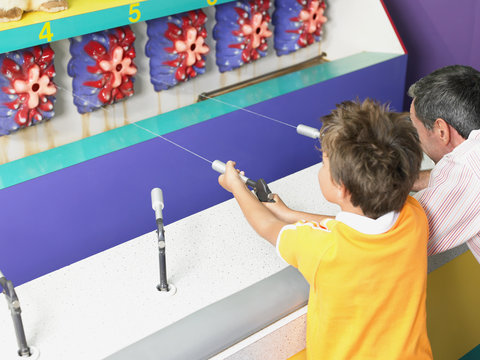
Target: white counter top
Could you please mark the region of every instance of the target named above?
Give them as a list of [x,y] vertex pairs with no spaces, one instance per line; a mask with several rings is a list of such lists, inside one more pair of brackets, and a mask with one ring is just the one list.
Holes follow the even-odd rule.
[[[237,203],[232,199],[166,226],[165,231],[167,246],[167,268],[168,280],[176,286],[178,292],[172,296],[166,296],[156,290],[159,278],[157,242],[155,232],[149,233],[17,287],[28,344],[39,349],[41,359],[55,360],[76,359],[101,359],[217,301],[235,293],[284,269],[286,265],[276,254],[275,249],[254,232],[243,217]],[[319,164],[269,184],[272,191],[279,193],[287,204],[293,208],[335,215],[339,208],[326,202],[321,194],[316,176]],[[4,296],[0,294],[0,360],[18,359],[13,325]],[[168,220],[168,202],[163,212],[164,218]],[[156,226],[152,210],[152,229]]]

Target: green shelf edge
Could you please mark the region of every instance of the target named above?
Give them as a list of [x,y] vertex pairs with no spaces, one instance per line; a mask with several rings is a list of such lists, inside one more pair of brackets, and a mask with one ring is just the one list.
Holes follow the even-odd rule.
[[[130,4],[121,6],[73,16],[57,19],[49,21],[51,30],[53,34],[52,42],[116,27],[127,25],[132,23],[129,19],[132,15],[129,13],[130,9]],[[141,12],[141,16],[136,22],[141,22],[187,11],[212,6],[205,0],[184,0],[178,1],[156,0],[147,0],[140,2],[135,8]],[[0,31],[0,53],[26,48],[47,43],[48,41],[39,39],[39,35],[45,23],[43,22],[6,30]],[[235,0],[217,0],[216,5],[233,1]]]
[[[141,127],[159,135],[163,135],[238,110],[282,95],[291,92],[395,58],[404,55],[400,54],[363,52],[348,57],[318,65],[260,83],[211,99],[197,103],[143,120],[137,122]],[[144,130],[135,125],[131,124],[102,133],[4,164],[0,166],[0,190],[61,169],[152,139],[156,136]]]

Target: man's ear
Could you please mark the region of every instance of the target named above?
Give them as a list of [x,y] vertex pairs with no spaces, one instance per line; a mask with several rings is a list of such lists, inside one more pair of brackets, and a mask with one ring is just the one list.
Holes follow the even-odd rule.
[[442,143],[443,145],[447,145],[450,143],[451,139],[451,129],[449,125],[445,120],[441,118],[437,118],[435,121],[433,131],[437,134],[439,139]]

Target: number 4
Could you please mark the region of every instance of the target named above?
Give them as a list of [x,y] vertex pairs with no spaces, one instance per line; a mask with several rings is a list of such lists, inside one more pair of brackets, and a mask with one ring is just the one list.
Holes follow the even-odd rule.
[[46,22],[42,28],[42,29],[39,35],[39,39],[41,40],[45,39],[48,41],[46,42],[51,42],[52,38],[54,34],[51,31],[50,22]]
[[140,3],[134,3],[130,5],[129,15],[135,15],[135,17],[130,16],[129,18],[128,18],[130,22],[134,23],[138,21],[140,19],[141,15],[141,13],[139,9],[136,9],[134,8],[140,6]]

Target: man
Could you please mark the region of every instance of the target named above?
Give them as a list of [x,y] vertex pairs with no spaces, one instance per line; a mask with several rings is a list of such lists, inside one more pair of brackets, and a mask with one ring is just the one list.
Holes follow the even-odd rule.
[[442,68],[421,79],[410,87],[408,93],[413,99],[410,111],[410,117],[418,132],[423,150],[435,163],[435,167],[430,171],[423,171],[412,189],[419,192],[414,196],[423,207],[428,217],[430,233],[429,237],[428,254],[433,255],[466,243],[476,258],[480,263],[480,72],[468,66],[455,65]]

